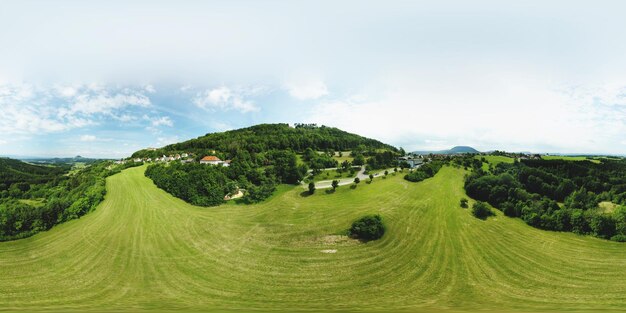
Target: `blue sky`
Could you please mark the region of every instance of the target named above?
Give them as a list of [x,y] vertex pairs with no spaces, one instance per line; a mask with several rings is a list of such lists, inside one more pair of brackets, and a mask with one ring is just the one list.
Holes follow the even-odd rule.
[[455,145],[470,145],[483,150],[497,149],[545,152],[626,154],[626,21],[623,17],[626,5],[619,1],[524,1],[520,3],[497,1],[182,1],[1,1],[0,12],[0,155],[123,157],[143,147],[160,146],[213,132],[271,122],[310,122],[334,126],[412,150],[448,148]]

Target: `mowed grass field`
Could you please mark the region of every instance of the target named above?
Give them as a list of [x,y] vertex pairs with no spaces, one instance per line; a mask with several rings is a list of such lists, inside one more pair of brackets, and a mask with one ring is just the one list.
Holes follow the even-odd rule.
[[589,161],[595,163],[600,163],[600,159],[598,158],[591,158],[591,159],[584,156],[555,156],[545,155],[547,156],[543,156],[540,158],[547,160],[556,160],[577,161]]
[[480,160],[483,158],[489,163],[483,163],[482,165],[482,169],[486,171],[490,170],[489,169],[490,164],[491,165],[495,166],[500,163],[508,163],[510,164],[514,162],[514,159],[506,156],[502,156],[488,155],[482,156],[478,155],[480,156],[475,156],[475,158]]
[[[0,311],[123,311],[162,310],[207,311],[213,310],[308,311],[350,310],[369,311],[551,311],[626,310],[626,245],[572,234],[540,231],[501,214],[484,221],[472,217],[469,211],[458,206],[463,195],[463,170],[445,167],[434,177],[420,183],[408,183],[398,175],[361,184],[355,189],[344,186],[329,194],[319,190],[314,196],[302,197],[302,188],[294,187],[259,205],[247,206],[228,205],[215,208],[202,208],[189,205],[156,188],[143,174],[145,167],[129,169],[107,179],[108,196],[95,212],[27,239],[0,243]],[[380,241],[361,243],[335,235],[347,229],[354,219],[370,213],[381,213],[389,229]]]

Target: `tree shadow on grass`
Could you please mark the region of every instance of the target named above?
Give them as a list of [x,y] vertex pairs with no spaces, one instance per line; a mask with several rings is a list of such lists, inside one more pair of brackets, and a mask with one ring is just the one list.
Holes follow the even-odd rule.
[[326,189],[325,192],[327,194],[331,194],[335,193],[335,190],[331,189]]
[[309,192],[310,191],[304,191],[300,193],[300,196],[303,197],[308,197],[312,195],[314,195]]
[[358,186],[354,184],[350,186],[350,189],[356,189],[357,187]]

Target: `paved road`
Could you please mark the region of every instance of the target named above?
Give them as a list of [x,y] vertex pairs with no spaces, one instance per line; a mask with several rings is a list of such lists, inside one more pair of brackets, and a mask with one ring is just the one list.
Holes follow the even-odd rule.
[[[369,174],[365,174],[365,167],[363,165],[355,177],[341,179],[339,181],[339,186],[348,185],[353,183],[356,176],[363,182],[369,179]],[[332,188],[332,180],[326,180],[320,181],[315,183],[316,189],[321,189]],[[374,177],[384,176],[384,170],[374,173]],[[302,183],[303,188],[308,188],[308,183]]]

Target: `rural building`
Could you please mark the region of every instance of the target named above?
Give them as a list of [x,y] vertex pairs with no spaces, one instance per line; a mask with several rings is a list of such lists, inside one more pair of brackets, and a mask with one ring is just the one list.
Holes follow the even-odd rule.
[[223,163],[224,162],[217,157],[215,156],[204,156],[200,161],[201,164],[205,164],[216,165]]
[[221,165],[226,167],[230,166],[231,160],[227,160],[223,161],[218,158],[219,157],[213,156],[206,156],[200,160],[200,164]]
[[423,158],[420,158],[409,155],[409,156],[400,157],[398,158],[398,162],[401,163],[403,162],[408,164],[410,168],[414,168],[419,166],[424,163],[423,160]]

